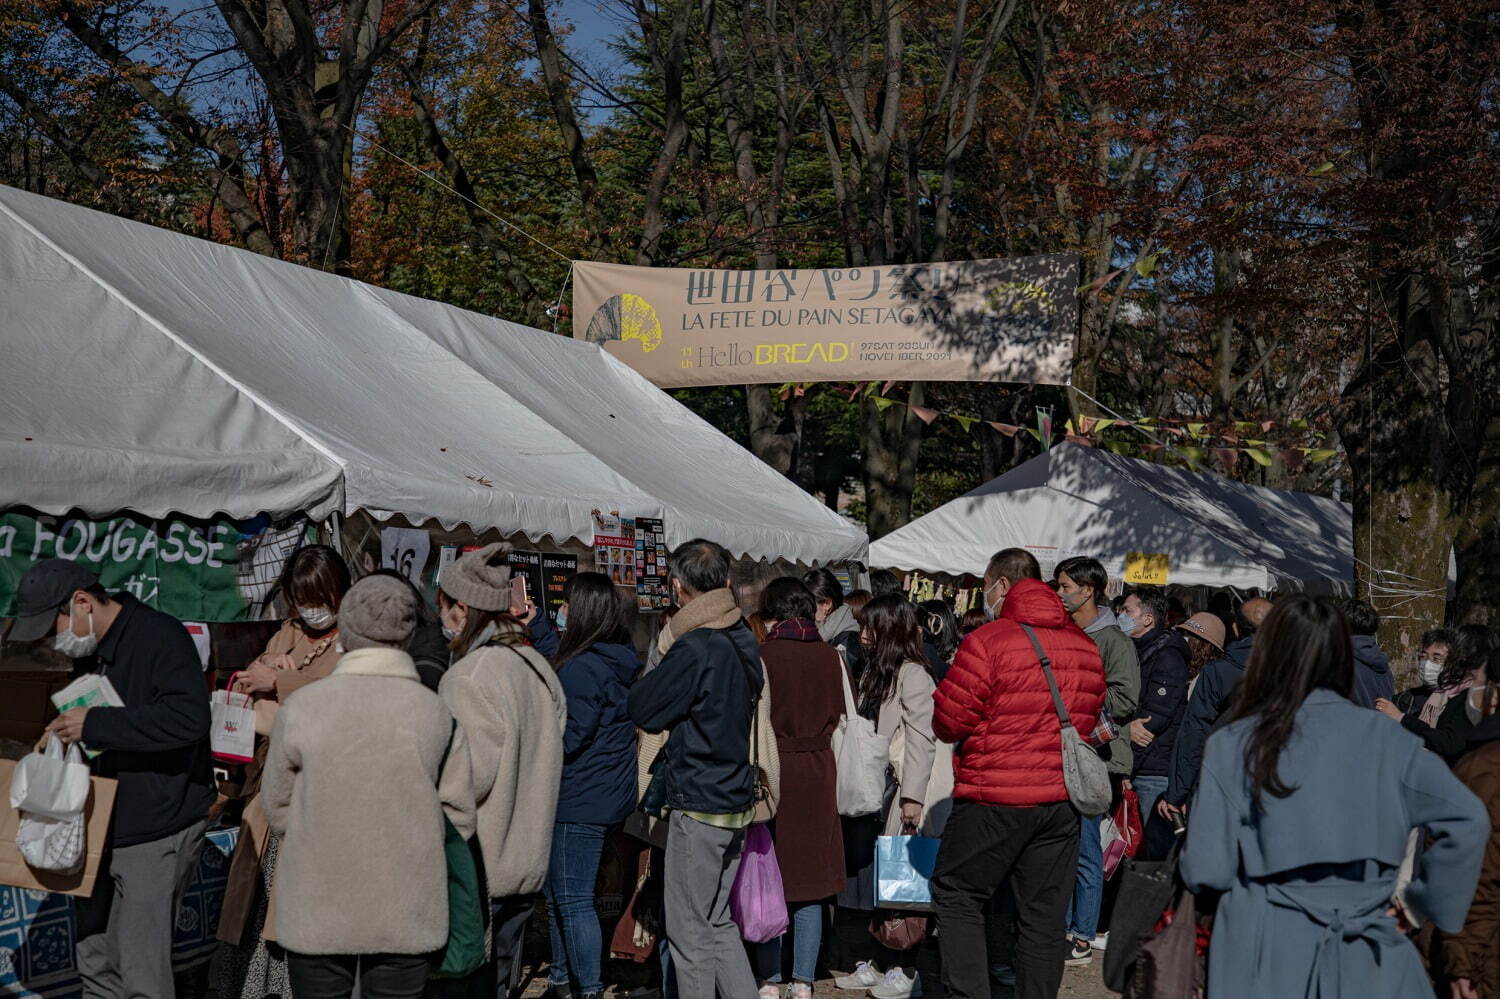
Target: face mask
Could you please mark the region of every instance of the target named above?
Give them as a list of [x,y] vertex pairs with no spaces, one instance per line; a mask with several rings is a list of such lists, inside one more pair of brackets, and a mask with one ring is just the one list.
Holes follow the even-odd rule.
[[558,631],[565,631],[567,627],[567,607],[564,605],[558,608],[556,615],[555,623]]
[[301,608],[298,613],[302,621],[310,628],[316,631],[328,630],[337,620],[336,613],[320,606],[311,608]]
[[1075,591],[1070,595],[1059,592],[1059,596],[1065,608],[1070,614],[1076,613],[1081,606],[1086,602],[1087,596],[1081,591]]
[[89,632],[81,637],[73,632],[74,609],[70,606],[68,627],[55,636],[53,645],[55,650],[70,658],[75,659],[91,656],[96,650],[100,640],[93,633],[92,610],[89,611]]
[[1138,624],[1134,618],[1127,613],[1116,616],[1118,626],[1126,635],[1130,635],[1137,629]]
[[441,628],[441,633],[446,641],[451,642],[459,636],[459,630],[443,625]]
[[1444,668],[1443,664],[1437,663],[1429,659],[1424,659],[1419,667],[1420,678],[1426,686],[1435,686]]
[[989,594],[991,589],[999,585],[999,579],[995,582],[983,590],[984,610],[987,618],[993,620],[997,618],[1000,607],[1005,599],[1003,594],[999,601],[992,605],[990,601]]

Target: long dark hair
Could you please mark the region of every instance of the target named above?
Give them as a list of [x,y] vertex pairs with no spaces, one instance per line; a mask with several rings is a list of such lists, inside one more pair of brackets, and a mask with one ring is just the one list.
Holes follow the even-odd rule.
[[564,585],[563,598],[568,608],[567,626],[553,661],[555,667],[560,667],[578,654],[599,643],[625,644],[629,639],[625,618],[624,603],[608,576],[595,572],[579,572]]
[[1486,666],[1490,651],[1495,646],[1494,633],[1489,627],[1478,624],[1466,624],[1459,627],[1452,637],[1448,657],[1437,681],[1436,689],[1445,690],[1461,683],[1472,673]]
[[1341,611],[1333,604],[1301,593],[1277,601],[1257,632],[1247,667],[1231,709],[1231,720],[1253,719],[1253,727],[1245,748],[1245,764],[1257,802],[1263,792],[1284,799],[1297,789],[1282,782],[1278,770],[1279,758],[1294,732],[1297,711],[1314,688],[1328,688],[1347,698],[1353,686],[1353,655],[1350,628]]
[[862,701],[883,704],[894,688],[903,664],[908,661],[914,662],[929,670],[922,643],[922,634],[914,606],[899,594],[888,594],[871,600],[863,610],[863,630],[870,632],[872,642],[867,651],[864,665],[859,677],[859,690]]
[[934,599],[922,602],[916,606],[920,614],[920,624],[925,637],[935,646],[945,663],[951,662],[960,642],[960,635],[958,621],[951,608],[946,601]]

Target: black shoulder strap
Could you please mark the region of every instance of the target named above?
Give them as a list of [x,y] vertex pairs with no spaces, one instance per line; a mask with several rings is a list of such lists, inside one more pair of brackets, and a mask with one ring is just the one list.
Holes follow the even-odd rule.
[[1061,696],[1051,669],[1051,660],[1046,654],[1033,629],[1028,624],[1020,624],[1029,639],[1038,658],[1049,688],[1060,724],[1064,729],[1072,726],[1071,720]]

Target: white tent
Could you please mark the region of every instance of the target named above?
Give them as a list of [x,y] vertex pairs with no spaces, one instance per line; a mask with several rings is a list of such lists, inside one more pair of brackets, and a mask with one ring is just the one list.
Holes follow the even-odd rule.
[[99,517],[127,508],[151,516],[306,512],[315,518],[362,509],[374,514],[563,540],[591,541],[593,509],[665,518],[670,544],[699,535],[719,540],[738,555],[804,561],[863,560],[868,542],[862,529],[834,513],[619,362],[591,345],[0,186],[0,508],[21,504],[57,515],[76,508]]
[[1064,558],[1082,554],[1099,558],[1113,579],[1122,579],[1129,553],[1167,556],[1167,584],[1297,589],[1349,593],[1353,582],[1352,519],[1348,506],[1324,497],[1248,485],[1213,474],[1125,458],[1100,449],[1064,443],[870,544],[871,566],[938,573],[982,575],[990,555],[1006,547],[1031,549],[1047,571]]

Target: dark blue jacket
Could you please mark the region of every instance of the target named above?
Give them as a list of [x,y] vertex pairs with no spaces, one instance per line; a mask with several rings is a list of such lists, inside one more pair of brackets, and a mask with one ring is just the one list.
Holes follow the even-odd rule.
[[1362,707],[1374,709],[1376,698],[1395,699],[1394,679],[1387,656],[1379,647],[1375,636],[1355,635],[1353,639],[1353,654],[1355,662],[1353,687],[1349,700]]
[[1243,676],[1253,642],[1253,636],[1229,642],[1224,655],[1205,666],[1194,687],[1176,739],[1165,800],[1174,805],[1182,805],[1190,798],[1196,786],[1207,738],[1215,729],[1228,708],[1235,689]]
[[1140,692],[1137,717],[1145,720],[1145,727],[1155,737],[1149,746],[1135,748],[1133,775],[1165,777],[1170,774],[1174,746],[1187,705],[1190,653],[1185,637],[1176,629],[1158,627],[1134,640],[1140,665]]
[[[609,825],[624,821],[636,807],[636,733],[626,708],[630,686],[642,665],[632,645],[617,643],[597,643],[560,665],[557,675],[566,697],[568,717],[564,735],[564,760],[555,821]],[[560,637],[545,613],[539,613],[529,626],[533,647],[552,660],[560,646]]]
[[757,642],[750,628],[741,620],[727,629],[695,628],[677,639],[658,665],[639,679],[630,691],[628,704],[631,720],[647,732],[671,731],[662,753],[667,771],[667,805],[673,809],[711,814],[736,814],[750,809],[755,804],[756,778],[750,759],[750,733],[755,703],[765,681]]

